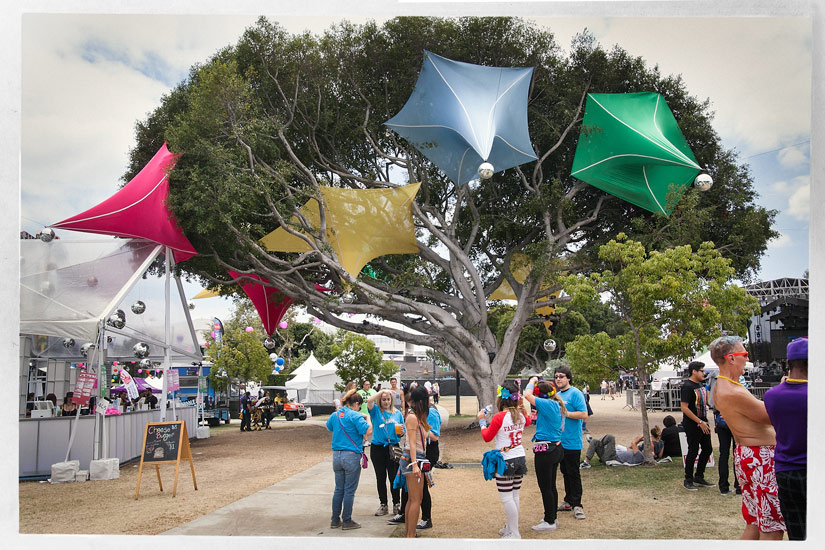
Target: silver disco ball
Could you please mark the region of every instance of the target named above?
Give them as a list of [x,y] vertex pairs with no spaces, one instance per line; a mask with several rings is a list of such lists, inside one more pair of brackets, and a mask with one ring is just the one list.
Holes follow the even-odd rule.
[[124,328],[125,324],[125,318],[118,315],[115,313],[111,315],[107,320],[107,324],[115,328],[120,329]]
[[480,165],[478,169],[478,173],[479,177],[483,180],[490,179],[494,173],[494,169],[493,165],[487,162],[485,162]]
[[697,175],[694,181],[694,185],[698,190],[703,191],[707,191],[711,188],[713,184],[713,180],[710,175],[704,173]]
[[47,227],[40,232],[40,240],[44,242],[51,242],[55,237],[55,232],[51,228]]
[[88,343],[83,344],[80,349],[80,353],[83,358],[88,357],[88,354],[91,349],[94,348],[94,344],[90,343],[86,342]]
[[543,349],[547,352],[552,352],[556,350],[557,344],[555,340],[551,339],[548,339],[543,342]]
[[132,350],[135,357],[141,359],[146,357],[149,353],[149,346],[145,343],[141,342],[134,345]]
[[98,280],[96,276],[92,275],[87,278],[87,284],[88,286],[93,287],[97,286],[98,282]]
[[272,349],[276,346],[276,342],[272,339],[268,338],[264,340],[264,346],[268,349]]
[[354,293],[348,292],[342,295],[340,299],[342,303],[347,304],[352,304],[356,301],[356,297]]
[[67,349],[72,349],[75,345],[75,340],[71,338],[64,338],[62,342],[62,345]]
[[139,315],[145,312],[146,308],[146,306],[144,302],[140,301],[136,301],[131,307],[131,311],[135,314]]
[[139,364],[140,368],[145,369],[151,368],[152,364],[152,362],[148,359],[145,358],[140,360]]

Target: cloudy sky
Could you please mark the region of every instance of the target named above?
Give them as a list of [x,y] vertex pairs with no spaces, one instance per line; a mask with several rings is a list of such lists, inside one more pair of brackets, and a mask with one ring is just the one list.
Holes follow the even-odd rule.
[[[114,15],[24,14],[22,19],[21,140],[21,228],[31,232],[85,210],[116,192],[134,141],[134,124],[159,105],[160,98],[185,77],[190,67],[237,40],[244,28],[252,24],[257,16],[213,15]],[[555,32],[560,45],[566,48],[574,34],[587,27],[606,48],[616,43],[660,68],[664,74],[681,74],[692,94],[711,100],[715,127],[726,147],[736,149],[754,173],[759,204],[779,211],[775,225],[781,236],[770,244],[759,278],[800,277],[808,267],[810,173],[812,20],[802,17],[661,18],[543,17],[528,17]],[[318,33],[329,25],[332,17],[274,17],[293,33],[307,28]],[[198,302],[196,318],[225,311],[226,304],[215,299]],[[82,238],[79,233],[63,232],[62,238]],[[199,289],[187,287],[191,297]]]

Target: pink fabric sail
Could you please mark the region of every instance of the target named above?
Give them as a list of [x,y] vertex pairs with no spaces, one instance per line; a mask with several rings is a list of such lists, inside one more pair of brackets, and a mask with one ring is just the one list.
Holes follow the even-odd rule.
[[[260,281],[264,284],[247,281],[239,282],[240,286],[250,299],[258,312],[267,335],[272,335],[281,319],[294,301],[293,299],[271,286],[264,286],[269,283],[267,279],[254,274],[243,275],[230,269],[229,274],[233,279],[243,276]],[[327,292],[332,290],[316,283],[315,288],[320,292]]]
[[166,205],[169,189],[168,171],[173,167],[178,155],[171,154],[165,142],[162,147],[138,174],[125,186],[109,198],[84,212],[52,225],[52,228],[111,235],[130,238],[143,238],[167,246],[171,248],[176,262],[181,262],[198,254],[182,232],[173,214]]

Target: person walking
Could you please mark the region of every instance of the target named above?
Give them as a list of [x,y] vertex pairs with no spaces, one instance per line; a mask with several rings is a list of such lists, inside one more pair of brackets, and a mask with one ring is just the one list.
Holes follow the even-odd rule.
[[487,426],[485,409],[479,412],[478,417],[483,439],[487,442],[495,440],[495,448],[501,452],[506,468],[502,475],[494,474],[499,497],[502,502],[506,517],[506,523],[500,533],[504,539],[521,539],[518,525],[519,513],[519,494],[523,477],[527,472],[525,452],[521,443],[524,428],[531,423],[529,412],[524,410],[521,396],[515,382],[507,380],[497,388],[496,406],[499,412],[492,416],[489,427]]
[[251,431],[251,394],[247,390],[241,399],[241,421],[240,432],[248,431],[247,432]]
[[326,422],[326,427],[332,434],[333,468],[335,485],[332,502],[331,528],[342,528],[342,530],[358,529],[362,525],[352,520],[352,508],[361,473],[361,456],[363,452],[363,440],[372,436],[373,430],[369,415],[361,414],[360,410],[363,403],[361,395],[352,390],[342,397],[342,407],[333,413]]
[[375,473],[380,506],[374,515],[381,516],[389,514],[387,488],[387,481],[389,481],[390,491],[393,507],[393,513],[397,515],[400,504],[400,490],[393,488],[393,482],[397,472],[399,464],[393,453],[393,447],[399,444],[401,430],[396,430],[396,425],[403,425],[403,414],[393,406],[393,396],[390,390],[383,390],[371,396],[367,401],[367,407],[373,427],[372,439],[370,447],[370,457]]
[[564,450],[564,454],[561,464],[561,472],[564,480],[565,496],[558,508],[559,511],[572,511],[575,519],[584,520],[586,516],[582,503],[582,486],[579,466],[581,461],[582,439],[582,423],[587,417],[587,410],[585,400],[581,391],[572,386],[573,377],[571,369],[566,366],[555,368],[554,377],[559,397],[563,400],[566,409],[564,429],[562,433],[561,444]]
[[798,338],[787,344],[787,359],[790,370],[786,379],[779,385],[768,390],[763,398],[768,415],[776,433],[776,446],[774,460],[780,506],[790,540],[806,540],[807,490],[807,466],[808,362],[808,338]]
[[683,416],[682,423],[689,448],[685,458],[685,472],[683,485],[686,490],[697,490],[697,486],[704,487],[711,487],[715,484],[704,480],[704,472],[712,451],[712,445],[707,415],[708,403],[708,396],[704,384],[704,362],[694,361],[688,364],[689,379],[682,383],[680,405]]
[[608,385],[606,379],[603,379],[600,384],[600,386],[601,400],[605,400],[605,396],[607,395],[608,387]]
[[718,381],[714,388],[714,404],[724,417],[737,442],[734,452],[734,463],[742,494],[742,514],[746,524],[741,540],[781,540],[786,527],[780,508],[774,460],[776,436],[764,403],[751,394],[738,380],[744,371],[748,356],[740,338],[733,336],[723,336],[710,343],[711,358],[719,367]]
[[557,469],[563,458],[564,451],[561,445],[561,438],[566,410],[564,403],[557,394],[555,383],[534,377],[529,380],[524,393],[525,400],[536,409],[536,430],[533,440],[534,466],[537,482],[541,493],[544,512],[543,520],[531,528],[536,531],[556,530],[558,526],[557,518],[558,494],[556,483]]

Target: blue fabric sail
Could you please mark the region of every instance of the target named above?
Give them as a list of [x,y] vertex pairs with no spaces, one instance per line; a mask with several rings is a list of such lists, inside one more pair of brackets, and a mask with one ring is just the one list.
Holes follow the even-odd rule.
[[415,87],[409,99],[400,112],[384,124],[407,140],[439,168],[458,186],[478,177],[477,172],[481,163],[488,162],[499,172],[536,159],[530,140],[527,122],[527,99],[533,68],[511,68],[489,67],[454,61],[425,50],[424,62]]

